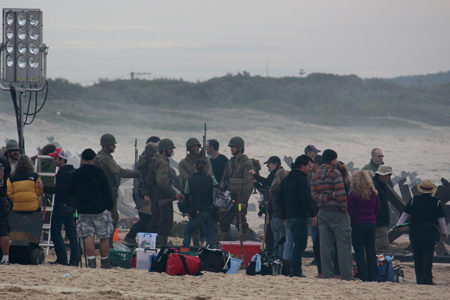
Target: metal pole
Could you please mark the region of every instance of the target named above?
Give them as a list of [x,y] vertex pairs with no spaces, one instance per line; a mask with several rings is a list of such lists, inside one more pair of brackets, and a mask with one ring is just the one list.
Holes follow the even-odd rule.
[[24,126],[23,113],[23,92],[19,92],[19,113],[20,117],[19,128],[18,132],[19,146],[23,154],[24,152],[25,154],[24,136],[23,131]]

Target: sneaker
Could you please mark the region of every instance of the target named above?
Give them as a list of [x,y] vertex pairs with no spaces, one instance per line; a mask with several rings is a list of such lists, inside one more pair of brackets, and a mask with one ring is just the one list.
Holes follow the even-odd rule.
[[108,258],[104,259],[101,259],[101,268],[104,269],[111,269],[112,267],[110,263]]
[[96,260],[95,258],[91,259],[88,258],[88,267],[91,268],[96,268]]
[[0,265],[9,265],[9,261],[0,261]]

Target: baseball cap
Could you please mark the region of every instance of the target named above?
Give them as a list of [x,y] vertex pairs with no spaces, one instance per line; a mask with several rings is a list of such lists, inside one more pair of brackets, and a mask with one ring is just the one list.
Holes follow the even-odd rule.
[[66,151],[61,148],[59,148],[54,151],[56,152],[50,153],[49,152],[49,156],[53,158],[59,157],[60,158],[68,160],[66,159],[68,159],[68,155],[67,155]]
[[281,164],[281,161],[279,157],[277,156],[272,156],[265,162],[263,163],[266,164],[272,163],[276,164]]
[[307,145],[305,148],[304,153],[305,151],[305,155],[308,152],[313,151],[317,153],[322,151],[318,149],[313,145]]

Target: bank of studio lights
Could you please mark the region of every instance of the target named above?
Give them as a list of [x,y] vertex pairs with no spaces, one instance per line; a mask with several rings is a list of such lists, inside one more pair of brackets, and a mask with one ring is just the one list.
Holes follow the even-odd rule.
[[3,62],[3,81],[21,83],[40,83],[43,79],[43,74],[45,66],[43,63],[43,57],[47,49],[42,43],[42,12],[38,9],[3,9]]

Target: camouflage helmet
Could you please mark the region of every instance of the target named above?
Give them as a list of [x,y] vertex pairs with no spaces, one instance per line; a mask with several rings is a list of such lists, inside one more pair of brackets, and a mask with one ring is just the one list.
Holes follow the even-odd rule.
[[21,151],[20,147],[17,141],[15,140],[9,140],[6,144],[6,152],[14,150],[18,150]]
[[188,150],[193,146],[199,145],[198,146],[200,147],[201,145],[198,139],[194,138],[191,138],[187,140],[186,145],[186,150]]
[[159,143],[159,151],[163,151],[176,148],[175,147],[174,144],[171,139],[161,139]]
[[117,143],[115,138],[112,134],[106,133],[101,136],[100,143],[101,146],[105,146],[115,144]]
[[244,140],[240,137],[232,137],[228,145],[230,147],[235,147],[239,148],[244,149]]

